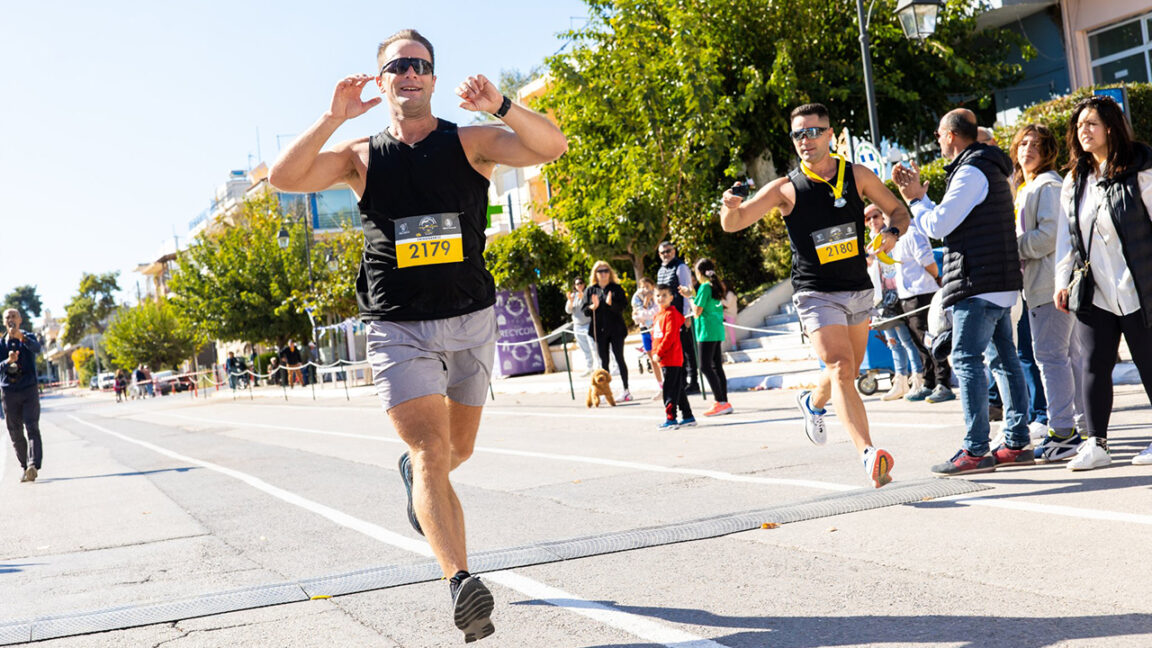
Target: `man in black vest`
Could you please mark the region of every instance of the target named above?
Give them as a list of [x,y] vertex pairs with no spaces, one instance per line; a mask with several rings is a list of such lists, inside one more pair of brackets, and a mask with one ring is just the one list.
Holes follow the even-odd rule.
[[[1027,424],[1027,387],[1012,336],[1011,310],[1023,283],[1016,239],[1013,200],[1008,179],[1013,166],[1007,155],[998,148],[977,142],[977,126],[969,111],[960,108],[943,116],[936,134],[943,156],[948,159],[946,193],[938,206],[927,195],[914,162],[910,168],[898,164],[892,177],[912,209],[914,226],[929,237],[945,240],[945,249],[941,291],[942,305],[953,309],[952,365],[958,380],[967,433],[962,448],[948,461],[931,467],[936,474],[949,475],[994,471],[997,465],[1025,465],[1034,463]],[[985,354],[1005,400],[1005,442],[989,452],[988,386],[984,362]]]
[[677,289],[681,286],[692,287],[692,271],[678,254],[674,245],[669,241],[664,241],[657,247],[662,265],[657,274],[657,285],[667,285],[671,287],[673,295],[673,307],[679,310],[686,320],[680,331],[681,344],[683,349],[684,373],[686,379],[685,394],[700,394],[698,379],[696,343],[692,328],[693,316],[691,302],[687,302]]
[[22,469],[21,482],[34,482],[42,465],[43,450],[39,425],[40,411],[38,378],[35,358],[42,347],[34,335],[21,329],[22,317],[17,309],[9,308],[4,311],[5,334],[0,340],[0,406],[4,414],[11,441]]
[[873,485],[878,488],[890,482],[893,456],[872,444],[866,410],[855,385],[868,342],[874,288],[868,274],[865,251],[864,199],[870,200],[889,216],[894,227],[903,232],[907,225],[909,214],[899,200],[870,169],[833,154],[829,147],[834,136],[827,108],[821,104],[805,104],[792,110],[790,135],[801,164],[787,176],[774,180],[746,202],[730,190],[724,193],[720,217],[723,230],[731,232],[746,228],[777,208],[784,218],[792,251],[793,302],[816,353],[826,367],[815,390],[799,392],[797,402],[808,438],[817,446],[826,443],[824,405],[835,401],[838,415],[856,448]]
[[[567,151],[566,137],[547,117],[510,102],[485,76],[471,76],[455,89],[464,110],[490,113],[504,124],[458,127],[431,114],[431,97],[436,81],[432,43],[413,29],[391,35],[378,48],[379,75],[355,74],[338,82],[329,110],[283,153],[269,172],[272,185],[294,192],[319,192],[341,181],[350,185],[359,197],[366,244],[356,285],[361,317],[368,325],[368,354],[380,398],[400,438],[410,447],[400,458],[400,475],[407,491],[409,524],[425,535],[449,583],[455,623],[469,642],[491,635],[492,595],[481,581],[468,573],[463,512],[448,475],[472,454],[489,383],[496,339],[494,281],[483,263],[488,183],[496,165],[526,166],[550,162]],[[391,124],[378,135],[347,141],[323,152],[322,147],[339,126],[382,102],[381,97],[361,101],[362,89],[373,80],[388,102]]]

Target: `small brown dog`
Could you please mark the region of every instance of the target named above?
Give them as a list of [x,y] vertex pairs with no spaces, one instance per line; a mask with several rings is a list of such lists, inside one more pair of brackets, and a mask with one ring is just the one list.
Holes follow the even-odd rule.
[[610,388],[611,378],[611,374],[604,369],[600,368],[594,371],[591,377],[591,384],[589,388],[586,403],[588,408],[600,406],[600,397],[603,396],[612,407],[616,405]]

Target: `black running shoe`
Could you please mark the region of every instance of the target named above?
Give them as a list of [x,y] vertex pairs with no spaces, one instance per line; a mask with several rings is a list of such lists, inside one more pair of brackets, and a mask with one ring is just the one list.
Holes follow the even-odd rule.
[[490,619],[491,614],[494,608],[494,599],[487,587],[476,576],[469,576],[456,588],[453,600],[453,611],[455,625],[465,634],[465,643],[470,643],[486,637],[494,633],[494,627]]
[[409,453],[405,452],[401,456],[398,463],[399,472],[405,487],[407,495],[407,515],[411,526],[419,535],[424,535],[413,506],[412,489],[413,477]]

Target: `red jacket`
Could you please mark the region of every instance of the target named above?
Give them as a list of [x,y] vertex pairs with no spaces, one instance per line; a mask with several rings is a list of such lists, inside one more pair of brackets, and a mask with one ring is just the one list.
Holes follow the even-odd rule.
[[683,315],[674,307],[663,308],[656,316],[654,324],[660,332],[660,337],[654,340],[653,352],[659,357],[659,364],[663,366],[683,366],[683,352],[680,340],[680,331],[685,321]]

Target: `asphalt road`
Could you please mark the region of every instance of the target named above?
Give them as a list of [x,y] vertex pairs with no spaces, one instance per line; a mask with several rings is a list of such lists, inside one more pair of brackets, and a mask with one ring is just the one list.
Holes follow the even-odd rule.
[[[1152,647],[1152,468],[1127,462],[1152,440],[1152,412],[1140,387],[1118,387],[1112,435],[1113,467],[1076,474],[1059,465],[1013,468],[966,479],[988,490],[788,523],[718,537],[497,571],[484,576],[496,596],[495,635],[477,645],[518,647],[665,646],[680,648],[861,646]],[[373,396],[317,400],[237,399],[219,393],[211,398],[169,397],[118,404],[99,397],[44,399],[45,464],[37,483],[21,484],[13,452],[5,448],[0,468],[0,641],[27,620],[40,632],[82,626],[87,613],[122,607],[124,618],[156,604],[177,604],[215,594],[390,567],[419,567],[430,560],[427,545],[408,527],[395,462],[403,448]],[[570,398],[563,394],[498,395],[486,410],[475,455],[453,475],[467,516],[470,554],[648,527],[680,528],[684,522],[841,496],[847,503],[873,493],[843,429],[831,419],[829,446],[813,447],[802,432],[792,390],[732,393],[735,414],[676,431],[657,431],[663,409],[649,400],[590,411]],[[445,646],[463,643],[451,621],[446,583],[425,581],[357,593],[218,613],[105,632],[43,640],[42,646]],[[928,467],[951,456],[963,435],[959,404],[885,403],[866,398],[875,440],[895,455],[894,486],[931,480]]]

